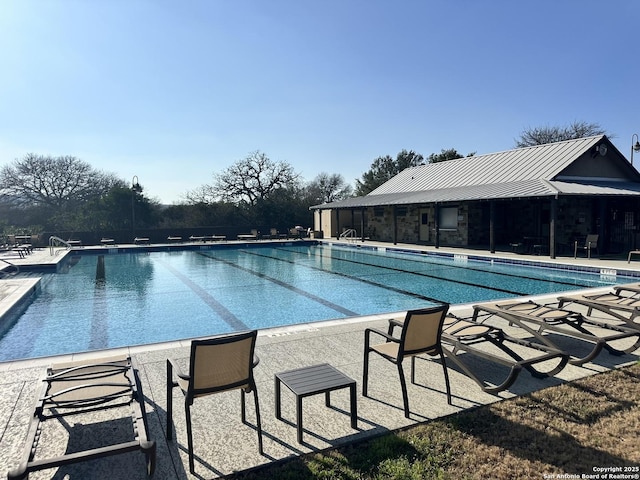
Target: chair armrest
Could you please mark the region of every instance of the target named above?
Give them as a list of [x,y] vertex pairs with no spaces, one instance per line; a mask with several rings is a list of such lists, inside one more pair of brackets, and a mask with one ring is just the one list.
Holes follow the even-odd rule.
[[388,320],[389,323],[388,328],[388,332],[387,330],[388,335],[392,335],[395,327],[400,327],[401,329],[404,325],[404,320],[401,320],[393,318]]
[[400,339],[395,338],[391,335],[380,330],[370,328],[366,328],[368,329],[365,329],[365,338],[367,342],[370,336],[370,333],[374,333],[379,335],[383,337],[388,341],[399,343]]
[[175,373],[178,378],[189,381],[190,377],[189,375],[182,372],[182,370],[176,361],[172,358],[168,358],[167,361],[168,366],[170,365],[172,369]]

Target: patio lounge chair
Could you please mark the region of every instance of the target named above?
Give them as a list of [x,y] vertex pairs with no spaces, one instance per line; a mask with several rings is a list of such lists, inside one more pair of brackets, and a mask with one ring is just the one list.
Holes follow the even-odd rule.
[[275,228],[270,228],[270,233],[268,237],[271,239],[285,239],[289,236],[285,233],[281,233]]
[[[236,389],[241,389],[241,416],[243,423],[247,423],[245,413],[245,393],[253,391],[256,411],[259,453],[263,455],[263,445],[258,396],[253,374],[253,369],[259,361],[254,354],[257,330],[191,341],[189,374],[184,374],[173,359],[167,359],[167,424],[166,435],[168,440],[172,439],[173,426],[172,421],[172,392],[174,387],[180,387],[185,397],[185,407],[187,430],[189,462],[190,471],[194,474],[193,440],[190,409],[195,398]],[[178,381],[174,381],[174,369]]]
[[628,284],[623,284],[617,285],[613,287],[615,293],[619,295],[624,291],[629,292],[633,295],[630,296],[638,296],[640,293],[640,283],[630,283]]
[[[409,418],[409,405],[405,378],[402,363],[405,358],[411,357],[411,382],[415,384],[415,356],[425,353],[433,356],[440,355],[444,374],[448,403],[451,404],[451,395],[447,369],[441,341],[442,328],[449,305],[445,304],[440,306],[416,310],[409,310],[402,322],[390,321],[389,333],[369,328],[365,329],[364,365],[363,376],[363,396],[367,397],[368,385],[369,353],[374,352],[396,365],[398,370],[402,391],[405,417]],[[385,343],[372,345],[370,341],[372,333],[385,338]],[[399,338],[391,336],[394,326],[401,326],[402,330]]]
[[238,234],[237,237],[238,240],[256,240],[259,238],[260,234],[258,230],[256,229],[252,229],[250,234]]
[[587,315],[591,315],[594,309],[609,315],[623,322],[628,326],[636,329],[640,329],[640,324],[634,320],[640,315],[640,298],[633,296],[628,296],[620,295],[620,289],[617,293],[612,292],[587,295],[559,296],[558,299],[560,308],[567,303],[574,303],[588,307]]
[[19,256],[19,258],[25,258],[26,252],[21,248],[13,246],[3,246],[1,247],[0,248],[0,253],[9,255],[10,254],[15,254]]
[[574,258],[578,257],[577,256],[578,250],[585,251],[587,254],[587,258],[591,258],[591,254],[592,250],[598,250],[597,244],[598,244],[599,235],[595,234],[588,234],[583,244],[581,244],[576,240],[574,244]]
[[[8,473],[8,480],[26,478],[30,472],[56,467],[82,461],[139,450],[145,454],[148,474],[153,474],[155,467],[156,443],[149,440],[143,394],[135,365],[130,357],[121,356],[86,361],[55,364],[48,368],[28,431],[27,440],[19,466]],[[132,419],[133,425],[133,439],[130,441],[77,452],[71,452],[57,457],[41,459],[35,458],[43,427],[47,420],[56,419],[61,421],[71,415],[80,415],[91,411],[128,408],[129,412],[123,417]]]
[[[578,357],[573,355],[568,363],[576,365],[581,365],[595,358],[603,348],[613,355],[622,355],[636,350],[640,345],[640,331],[633,329],[597,321],[576,312],[549,305],[542,305],[527,299],[527,301],[511,301],[496,303],[487,303],[474,306],[474,321],[481,315],[488,316],[497,316],[528,331],[535,338],[553,348],[555,344],[541,333],[548,331],[593,344],[592,349],[585,355]],[[608,342],[635,337],[634,344],[623,350],[612,347]]]
[[[448,314],[445,320],[442,335],[442,340],[445,354],[466,374],[480,386],[484,392],[493,394],[503,391],[512,385],[523,368],[536,378],[543,378],[555,375],[567,365],[570,356],[565,352],[546,345],[509,336],[502,330],[498,328]],[[498,383],[490,383],[478,377],[464,361],[462,353],[467,353],[498,364],[507,367],[509,371],[504,380]],[[543,372],[533,365],[557,359],[553,367]],[[492,352],[491,345],[507,355],[501,355],[497,352]],[[483,349],[477,346],[483,344]],[[513,348],[518,348],[518,354]],[[447,346],[453,347],[450,351]]]

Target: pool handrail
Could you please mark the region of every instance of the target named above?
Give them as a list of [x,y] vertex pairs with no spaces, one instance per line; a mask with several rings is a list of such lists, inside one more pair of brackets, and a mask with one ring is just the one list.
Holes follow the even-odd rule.
[[71,244],[59,237],[54,235],[53,235],[49,237],[49,243],[50,255],[53,256],[57,253],[54,249],[56,245],[56,243],[65,245],[67,250],[71,249]]

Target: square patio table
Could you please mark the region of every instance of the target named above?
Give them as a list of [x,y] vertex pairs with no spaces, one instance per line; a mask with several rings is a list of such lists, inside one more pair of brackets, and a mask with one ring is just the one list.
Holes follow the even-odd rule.
[[325,363],[275,374],[275,417],[281,420],[281,384],[284,383],[294,394],[296,398],[297,438],[298,443],[302,443],[302,398],[316,394],[325,393],[325,404],[330,408],[330,391],[349,387],[350,393],[351,427],[357,430],[357,412],[356,381],[345,375],[334,367]]

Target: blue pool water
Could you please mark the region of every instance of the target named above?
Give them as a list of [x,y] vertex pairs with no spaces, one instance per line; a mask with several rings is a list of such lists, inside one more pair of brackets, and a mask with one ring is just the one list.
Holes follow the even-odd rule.
[[144,344],[251,329],[256,329],[418,308],[441,302],[454,304],[564,291],[620,283],[620,277],[608,280],[592,274],[473,261],[463,262],[444,257],[339,247],[327,245],[291,245],[280,247],[227,248],[202,250],[103,255],[104,277],[99,274],[99,255],[83,255],[73,258],[67,273],[44,274],[41,291],[18,320],[0,339],[0,361],[131,345]]

